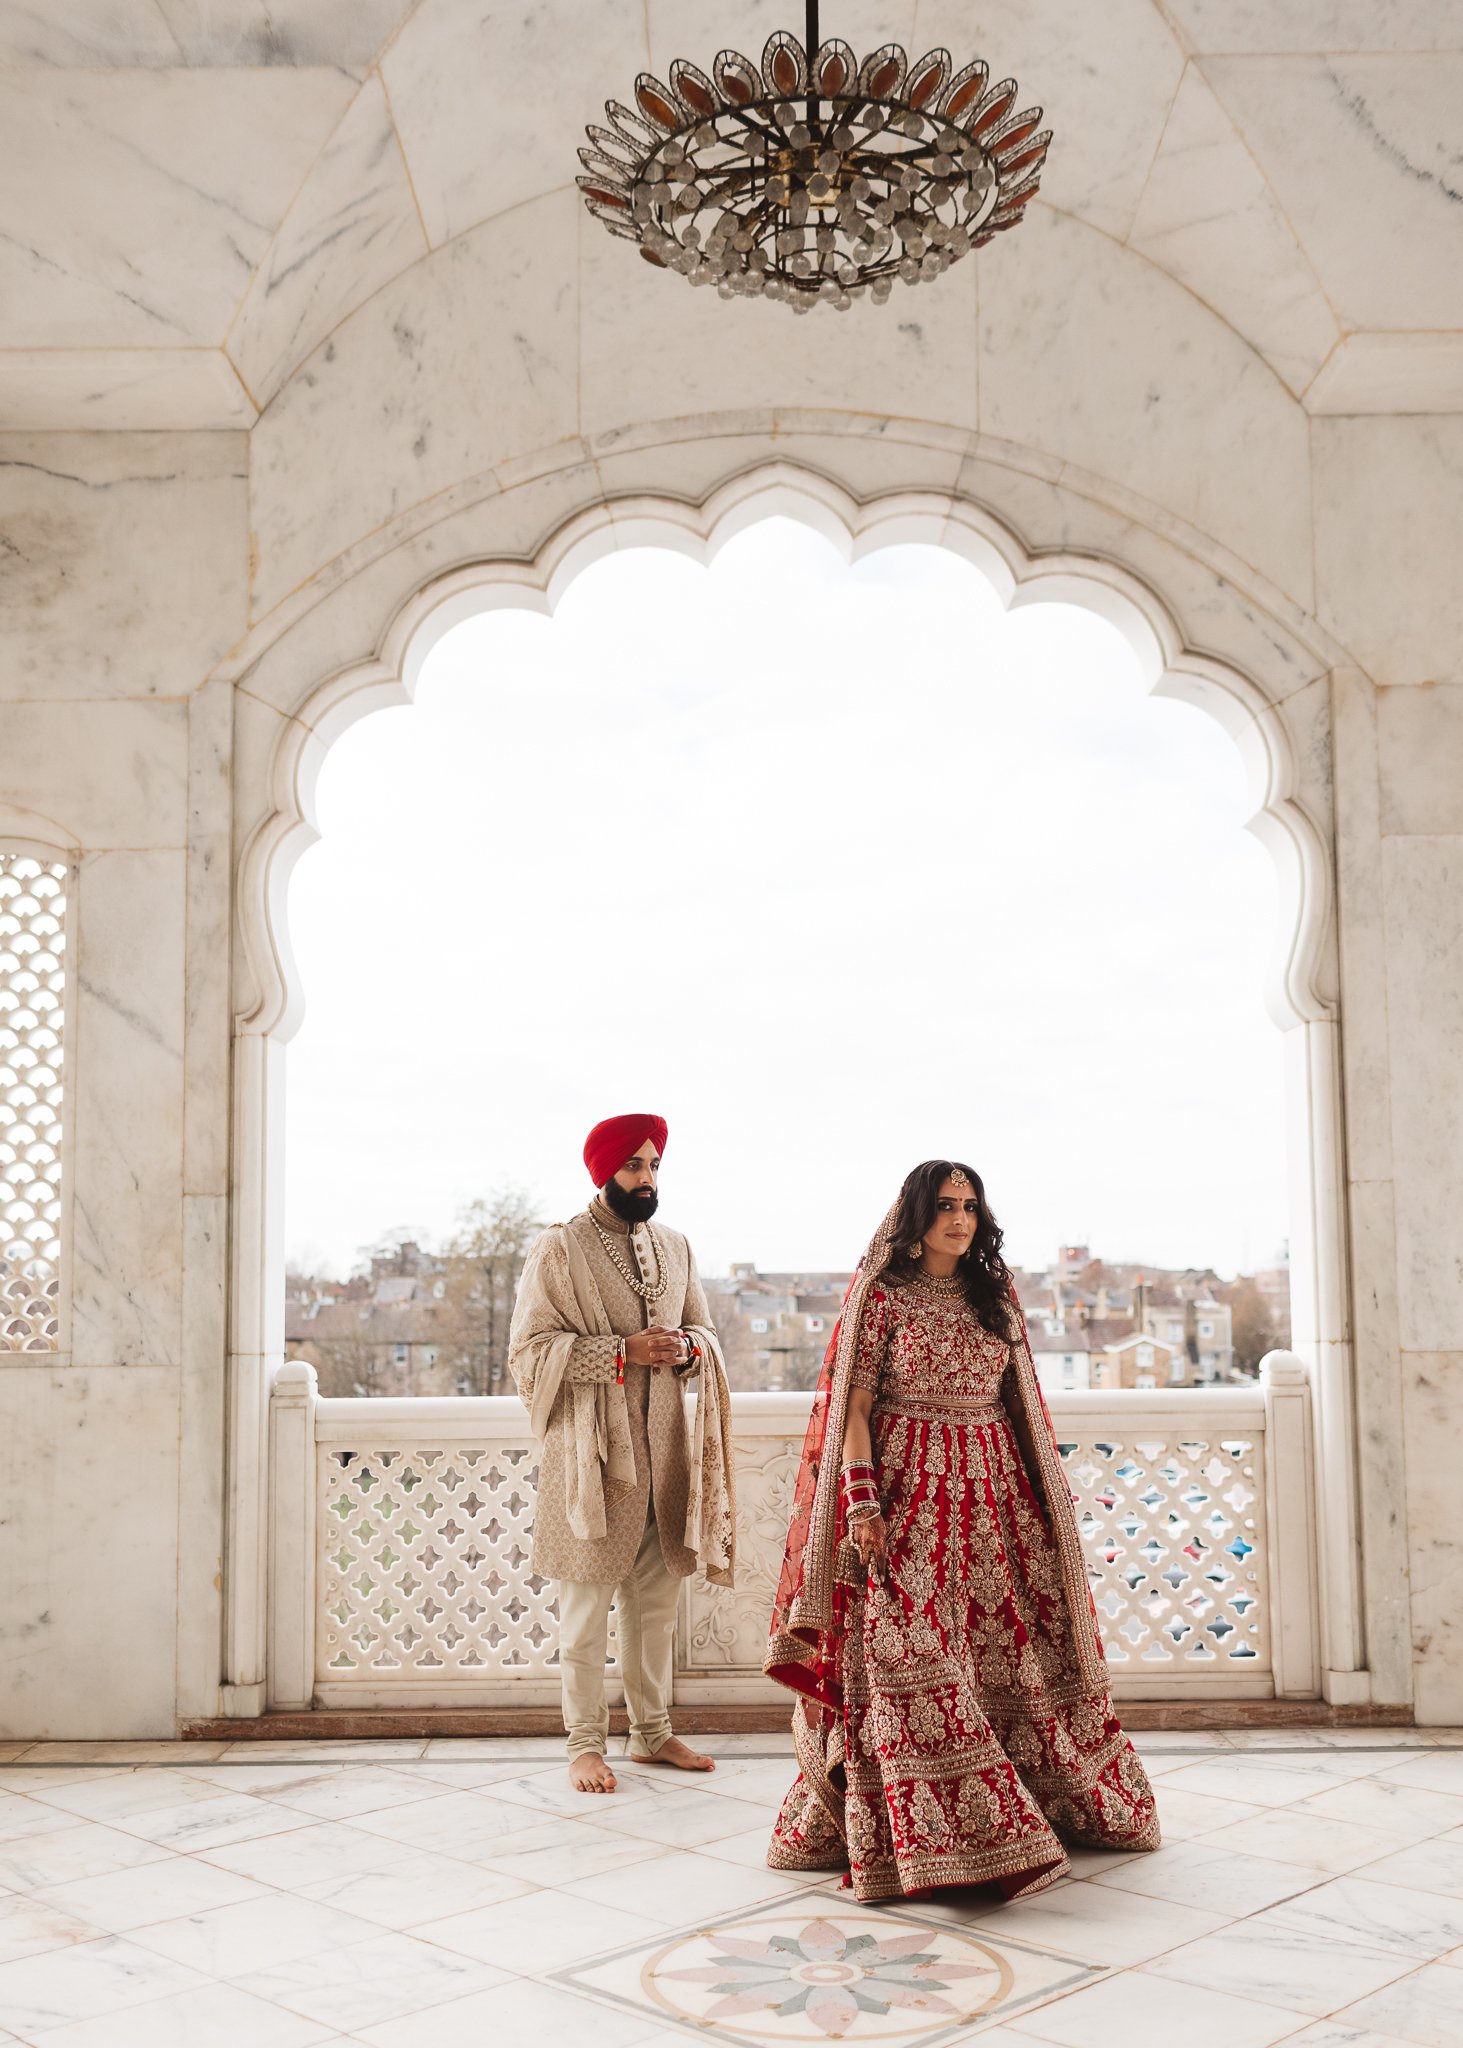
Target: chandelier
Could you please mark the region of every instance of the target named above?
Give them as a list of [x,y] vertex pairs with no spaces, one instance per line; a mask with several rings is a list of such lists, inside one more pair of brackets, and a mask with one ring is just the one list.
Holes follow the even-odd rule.
[[589,124],[578,183],[589,209],[613,234],[639,244],[641,256],[727,298],[765,296],[805,313],[821,301],[845,311],[862,294],[882,304],[898,279],[911,285],[934,280],[960,258],[1018,224],[1037,186],[1051,138],[1038,107],[1016,112],[1017,81],[988,82],[988,65],[977,59],[955,71],[949,52],[937,48],[911,64],[902,46],[886,43],[859,64],[847,43],[819,37],[817,0],[807,0],[805,42],[783,31],[768,38],[759,67],[734,50],[722,50],[709,76],[684,59],[671,65],[668,85],[646,72],[636,77],[633,107],[606,102],[607,127]]

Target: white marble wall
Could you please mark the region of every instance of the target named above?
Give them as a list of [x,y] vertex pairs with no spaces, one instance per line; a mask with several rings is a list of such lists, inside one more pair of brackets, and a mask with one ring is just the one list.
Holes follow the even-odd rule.
[[884,319],[793,320],[767,301],[726,303],[647,267],[587,216],[572,190],[561,189],[520,204],[458,234],[350,313],[277,392],[252,435],[251,501],[260,550],[254,604],[260,616],[387,526],[522,454],[653,422],[750,415],[770,404],[969,428],[1091,471],[1199,528],[1304,608],[1312,601],[1308,423],[1275,373],[1215,312],[1148,261],[1077,218],[1040,208],[1021,230],[953,271],[936,290],[901,291]]
[[[1049,213],[1024,229],[1020,264],[1003,248],[875,319],[789,321],[779,308],[722,304],[641,266],[556,191],[456,236],[390,283],[372,271],[373,221],[399,251],[413,242],[390,136],[364,100],[336,138],[342,205],[296,220],[275,261],[340,227],[338,267],[245,303],[238,340],[273,397],[253,433],[54,434],[0,439],[0,829],[78,849],[72,1358],[0,1368],[0,1473],[22,1537],[0,1588],[0,1629],[13,1669],[2,1725],[23,1734],[158,1734],[219,1706],[230,1181],[230,1023],[258,999],[246,953],[232,957],[234,867],[274,804],[273,753],[322,680],[389,643],[392,617],[433,577],[485,558],[527,558],[572,514],[629,490],[699,498],[742,468],[780,458],[836,479],[857,499],[895,490],[965,492],[1042,546],[1105,560],[1162,594],[1188,647],[1263,677],[1295,762],[1294,797],[1338,886],[1337,930],[1318,941],[1323,998],[1339,958],[1352,1323],[1356,1449],[1363,1545],[1357,1564],[1372,1694],[1436,1720],[1463,1716],[1463,1554],[1453,1523],[1453,1452],[1463,1425],[1463,1274],[1456,1248],[1463,1132],[1463,624],[1454,565],[1463,519],[1463,421],[1303,417],[1276,372],[1179,286],[1083,220]],[[1320,343],[1299,305],[1272,344],[1302,367]],[[331,340],[295,364],[317,291],[335,294]],[[369,165],[380,176],[370,220],[349,218],[348,196]],[[1253,711],[1237,699],[1224,716],[1243,744]],[[236,1217],[233,1244],[253,1258],[251,1219]],[[260,1677],[240,1653],[232,1677],[245,1690]],[[1201,154],[1208,107],[1187,108]],[[1150,232],[1170,232],[1153,191]]]
[[212,1711],[216,1701],[222,1435],[214,1410],[222,1391],[222,1288],[207,1277],[222,1254],[227,1170],[229,688],[199,688],[243,628],[247,553],[246,445],[240,435],[67,435],[0,438],[0,545],[7,600],[0,608],[0,832],[42,838],[80,854],[70,933],[76,961],[69,1050],[70,1351],[59,1360],[6,1358],[0,1365],[0,1483],[6,1505],[6,1570],[0,1574],[0,1639],[6,1649],[0,1728],[66,1735],[170,1733],[179,1709]]
[[1332,419],[1315,423],[1317,610],[1369,672],[1334,677],[1340,926],[1347,1051],[1348,1140],[1362,1472],[1369,1475],[1366,1566],[1386,1687],[1399,1698],[1407,1675],[1394,1652],[1405,1621],[1419,1719],[1463,1719],[1463,1541],[1456,1522],[1456,1445],[1463,1433],[1463,1269],[1457,1219],[1463,1208],[1463,613],[1456,565],[1463,540],[1463,424],[1454,418]]

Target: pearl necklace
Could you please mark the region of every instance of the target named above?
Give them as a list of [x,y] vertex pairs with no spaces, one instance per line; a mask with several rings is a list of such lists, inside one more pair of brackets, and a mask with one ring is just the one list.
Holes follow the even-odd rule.
[[659,1278],[653,1286],[637,1276],[630,1266],[619,1254],[612,1239],[595,1218],[590,1218],[608,1257],[634,1293],[651,1306],[658,1303],[666,1291],[668,1284],[666,1263],[660,1243],[648,1222],[645,1227],[651,1243]]

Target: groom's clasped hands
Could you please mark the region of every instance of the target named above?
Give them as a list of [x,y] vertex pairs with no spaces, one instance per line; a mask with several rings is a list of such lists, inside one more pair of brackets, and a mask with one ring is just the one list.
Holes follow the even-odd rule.
[[677,1367],[686,1363],[686,1344],[681,1332],[662,1325],[653,1325],[646,1329],[635,1333],[626,1339],[625,1354],[627,1364],[654,1368]]

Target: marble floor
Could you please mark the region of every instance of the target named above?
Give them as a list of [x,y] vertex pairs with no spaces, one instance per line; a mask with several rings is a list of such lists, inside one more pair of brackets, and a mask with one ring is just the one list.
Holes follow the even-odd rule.
[[555,1742],[507,1739],[322,1743],[0,1745],[0,2042],[65,2048],[503,2048],[665,2048],[697,2038],[752,2048],[811,2041],[1081,2048],[1270,2048],[1459,2048],[1463,2041],[1463,1730],[1294,1730],[1139,1737],[1158,1789],[1168,1845],[1151,1857],[1079,1856],[1072,1880],[1022,1905],[970,1894],[890,1910],[858,1908],[834,1881],[776,1875],[763,1864],[769,1821],[790,1775],[789,1744],[774,1736],[706,1737],[720,1768],[708,1779],[625,1765],[612,1801],[572,1794]]

